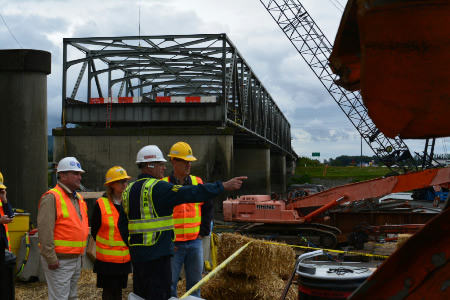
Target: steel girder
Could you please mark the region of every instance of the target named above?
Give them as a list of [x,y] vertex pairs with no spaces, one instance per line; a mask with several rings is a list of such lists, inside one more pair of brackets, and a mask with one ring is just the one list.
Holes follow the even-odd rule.
[[[192,126],[202,126],[206,124],[234,127],[236,140],[240,143],[266,143],[271,145],[272,150],[285,153],[293,159],[297,157],[291,146],[290,125],[285,116],[226,34],[200,34],[194,35],[138,36],[75,38],[64,38],[63,61],[63,113],[62,124],[70,123],[100,127],[104,127],[106,115],[106,104],[88,104],[90,98],[105,97],[139,96],[142,101],[138,103],[113,105],[111,119],[111,126],[142,126],[174,124]],[[165,104],[155,102],[158,96],[217,96],[217,103]],[[71,87],[70,98],[66,95]]]

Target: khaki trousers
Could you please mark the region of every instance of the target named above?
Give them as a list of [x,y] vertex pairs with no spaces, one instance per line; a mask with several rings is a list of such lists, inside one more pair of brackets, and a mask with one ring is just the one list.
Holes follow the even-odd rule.
[[45,259],[41,255],[41,260],[44,273],[47,282],[48,290],[48,300],[74,300],[78,299],[77,294],[77,286],[78,280],[80,276],[81,270],[81,257],[68,259],[62,259],[58,261],[60,265],[58,269],[54,270],[48,269],[48,265]]

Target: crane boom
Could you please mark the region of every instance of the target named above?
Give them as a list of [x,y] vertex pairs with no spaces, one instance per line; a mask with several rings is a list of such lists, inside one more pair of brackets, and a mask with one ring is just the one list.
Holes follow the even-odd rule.
[[418,170],[417,164],[403,140],[398,136],[393,139],[387,137],[379,131],[368,115],[367,110],[363,103],[359,92],[351,92],[344,89],[335,83],[337,76],[333,74],[328,61],[332,48],[331,44],[314,21],[299,0],[260,0],[260,1],[296,49],[357,130],[361,136],[378,157],[391,171],[397,174]]

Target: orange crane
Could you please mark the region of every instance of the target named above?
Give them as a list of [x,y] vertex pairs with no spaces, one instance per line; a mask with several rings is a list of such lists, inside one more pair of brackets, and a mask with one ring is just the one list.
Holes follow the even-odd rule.
[[286,239],[292,239],[300,235],[318,239],[320,246],[332,248],[338,243],[337,236],[341,233],[339,229],[328,225],[314,222],[323,220],[323,214],[337,205],[360,200],[383,196],[393,193],[402,192],[418,188],[422,188],[430,186],[447,185],[450,180],[450,168],[441,168],[439,169],[429,169],[400,175],[374,179],[370,180],[336,187],[304,197],[296,198],[287,201],[281,200],[273,200],[267,195],[247,195],[232,199],[228,199],[223,202],[224,221],[248,223],[240,229],[245,233],[255,236],[271,236],[277,234],[282,236]]

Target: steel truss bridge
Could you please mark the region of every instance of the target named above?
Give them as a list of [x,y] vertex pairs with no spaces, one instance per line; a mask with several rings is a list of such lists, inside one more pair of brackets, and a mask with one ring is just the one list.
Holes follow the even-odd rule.
[[284,153],[291,159],[298,158],[291,145],[291,129],[288,121],[269,93],[233,44],[225,34],[198,34],[193,35],[135,36],[74,38],[65,38],[63,42],[63,78],[62,125],[73,124],[98,128],[112,127],[203,126],[230,127],[234,128],[234,139],[237,143],[267,144],[271,145],[271,151]]

